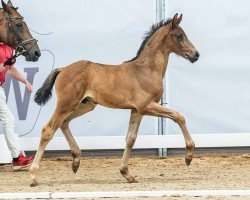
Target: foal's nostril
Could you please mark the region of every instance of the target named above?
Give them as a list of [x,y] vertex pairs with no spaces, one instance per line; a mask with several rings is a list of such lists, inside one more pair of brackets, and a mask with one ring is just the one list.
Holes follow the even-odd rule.
[[198,59],[200,55],[198,51],[196,51],[195,56],[197,59]]
[[35,51],[34,53],[36,57],[40,57],[41,56],[41,52],[39,51]]

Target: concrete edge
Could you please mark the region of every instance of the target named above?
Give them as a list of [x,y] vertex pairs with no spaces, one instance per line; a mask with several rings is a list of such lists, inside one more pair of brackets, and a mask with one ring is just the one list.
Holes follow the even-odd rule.
[[163,191],[121,191],[99,192],[48,192],[26,193],[0,193],[0,199],[37,199],[35,198],[44,199],[56,199],[60,198],[63,199],[68,198],[66,199],[73,198],[105,198],[118,197],[116,198],[123,197],[160,197],[169,196],[167,197],[174,196],[196,196],[194,197],[203,196],[250,196],[250,190],[165,190]]

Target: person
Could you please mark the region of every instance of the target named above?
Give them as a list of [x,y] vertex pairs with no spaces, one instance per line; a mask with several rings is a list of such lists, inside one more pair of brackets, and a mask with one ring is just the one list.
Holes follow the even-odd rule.
[[23,75],[15,68],[14,64],[10,65],[4,66],[4,64],[8,59],[12,57],[14,50],[10,47],[4,43],[0,42],[0,120],[2,121],[3,127],[3,131],[6,141],[8,147],[10,152],[13,159],[12,164],[13,170],[19,170],[27,167],[32,163],[33,159],[33,157],[26,157],[23,151],[21,151],[18,139],[14,133],[14,128],[15,120],[7,104],[5,92],[3,86],[6,79],[6,76],[8,72],[16,79],[21,82],[24,83],[28,92],[32,92],[32,86],[29,82],[29,81],[25,79]]

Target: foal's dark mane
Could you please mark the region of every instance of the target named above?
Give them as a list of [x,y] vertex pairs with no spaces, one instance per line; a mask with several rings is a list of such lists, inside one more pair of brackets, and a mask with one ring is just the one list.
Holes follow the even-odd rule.
[[164,19],[159,22],[154,24],[150,27],[149,31],[146,31],[144,37],[143,36],[143,41],[140,46],[139,50],[137,52],[136,56],[130,60],[124,62],[131,62],[137,59],[142,51],[149,40],[154,33],[163,26],[170,23],[173,20],[169,18],[169,19],[166,20]]

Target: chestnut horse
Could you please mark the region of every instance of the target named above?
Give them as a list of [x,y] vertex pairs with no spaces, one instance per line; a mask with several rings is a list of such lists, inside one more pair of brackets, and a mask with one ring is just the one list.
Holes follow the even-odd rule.
[[44,105],[51,96],[51,92],[54,82],[57,96],[57,103],[56,108],[51,118],[42,130],[40,144],[34,160],[30,168],[31,182],[30,186],[34,186],[38,184],[36,176],[46,146],[53,137],[55,131],[60,127],[71,149],[73,158],[72,169],[75,174],[77,172],[80,162],[81,151],[73,137],[69,128],[69,124],[71,120],[93,110],[97,104],[112,108],[125,109],[130,109],[131,113],[128,131],[126,138],[126,145],[121,164],[120,169],[121,174],[126,178],[128,182],[135,182],[134,177],[129,173],[128,166],[128,161],[137,136],[138,129],[143,116],[146,115],[169,118],[176,122],[180,126],[186,142],[187,152],[185,160],[188,166],[191,162],[195,145],[187,129],[184,117],[178,112],[162,106],[158,104],[163,92],[163,80],[167,67],[169,55],[173,52],[187,59],[192,63],[198,60],[199,56],[198,52],[188,39],[182,28],[179,25],[182,19],[182,14],[179,18],[177,13],[173,19],[161,22],[152,26],[141,45],[135,58],[119,65],[108,65],[90,62],[91,61],[78,61],[64,68],[55,69],[47,78],[40,89],[36,92],[35,101],[40,105]]
[[12,47],[15,51],[16,55],[21,55],[25,56],[26,60],[29,61],[34,61],[32,62],[38,61],[38,60],[41,55],[36,39],[32,37],[28,28],[22,17],[17,10],[19,8],[15,8],[10,0],[9,0],[7,4],[5,4],[2,0],[2,7],[4,8],[0,8],[0,42],[2,42]]

